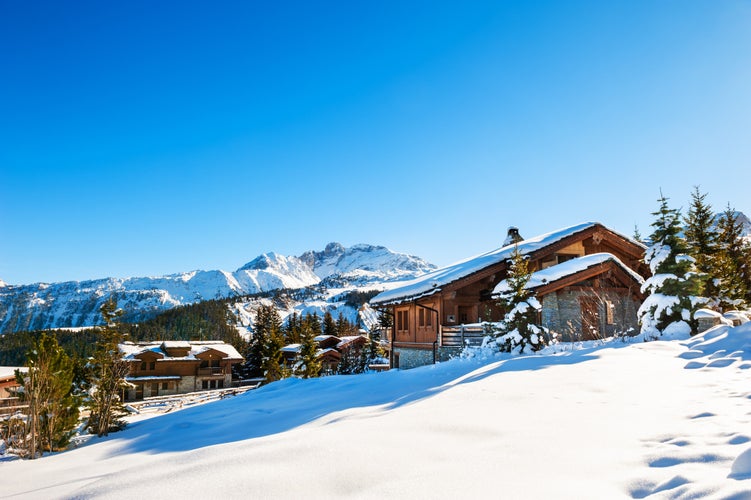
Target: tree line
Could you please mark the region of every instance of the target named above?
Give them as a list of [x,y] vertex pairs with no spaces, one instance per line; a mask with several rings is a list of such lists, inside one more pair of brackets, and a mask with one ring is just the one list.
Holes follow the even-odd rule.
[[[318,377],[323,374],[318,340],[319,336],[349,337],[359,335],[359,328],[340,314],[335,320],[328,310],[321,319],[316,313],[300,315],[294,312],[283,322],[279,311],[272,305],[261,305],[257,310],[252,335],[241,351],[246,361],[238,367],[238,375],[242,378],[263,378],[267,383],[293,376],[304,378]],[[368,365],[381,356],[379,332],[372,332],[364,346],[355,343],[340,350],[340,361],[334,372],[340,374],[355,374],[367,371]],[[291,365],[285,361],[282,348],[292,345],[297,345],[297,352]]]
[[[658,209],[653,213],[652,232],[645,241],[636,227],[633,238],[646,245],[644,261],[649,267],[652,275],[645,281],[641,291],[647,296],[637,312],[641,332],[646,340],[656,339],[666,335],[696,335],[699,327],[698,310],[704,308],[720,313],[748,309],[751,304],[751,241],[743,235],[743,225],[739,219],[739,213],[729,205],[717,214],[706,200],[708,194],[695,187],[691,194],[691,201],[686,216],[682,215],[680,209],[671,208],[666,197],[661,192],[658,202]],[[505,290],[499,296],[497,304],[506,314],[499,324],[487,324],[485,345],[502,352],[538,351],[551,341],[549,333],[540,322],[539,312],[542,306],[532,292],[526,288],[532,273],[525,257],[516,249],[510,258]]]

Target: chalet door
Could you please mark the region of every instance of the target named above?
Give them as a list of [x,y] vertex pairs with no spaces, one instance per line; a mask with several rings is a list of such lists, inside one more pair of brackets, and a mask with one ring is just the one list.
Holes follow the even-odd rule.
[[472,306],[458,306],[458,324],[465,324],[474,322],[471,316],[472,310]]
[[599,302],[597,299],[590,297],[580,297],[582,337],[582,340],[593,340],[601,338],[600,325]]
[[143,384],[136,384],[135,397],[136,400],[140,400],[143,399],[144,395],[144,388]]

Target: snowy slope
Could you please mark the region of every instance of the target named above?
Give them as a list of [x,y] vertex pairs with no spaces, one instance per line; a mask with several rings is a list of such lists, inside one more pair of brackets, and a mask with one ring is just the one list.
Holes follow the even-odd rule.
[[[118,305],[126,311],[125,321],[136,321],[176,306],[211,299],[232,297],[279,289],[295,289],[319,285],[324,293],[330,288],[342,290],[379,288],[382,282],[394,279],[413,278],[436,267],[419,258],[390,251],[384,247],[368,245],[356,245],[348,249],[332,243],[322,252],[307,252],[300,257],[281,255],[273,252],[261,255],[232,273],[220,270],[208,271],[194,271],[164,276],[121,279],[111,278],[79,282],[0,286],[0,334],[10,331],[89,326],[100,323],[99,307],[113,294],[117,295]],[[331,294],[323,293],[322,298],[324,302]],[[350,318],[355,312],[349,310]]]
[[136,498],[144,495],[168,498],[190,496],[274,498],[608,498],[748,498],[751,487],[751,389],[748,384],[751,362],[751,323],[737,328],[722,327],[687,341],[587,344],[577,351],[565,344],[531,356],[462,359],[407,371],[306,380],[289,379],[240,396],[137,422],[123,432],[94,441],[78,449],[33,461],[0,463],[3,494],[12,497]]

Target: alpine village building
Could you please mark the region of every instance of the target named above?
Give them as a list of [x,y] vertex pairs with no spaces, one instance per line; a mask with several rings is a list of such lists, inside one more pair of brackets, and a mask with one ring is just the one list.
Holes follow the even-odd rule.
[[457,354],[466,345],[479,345],[484,337],[482,322],[497,322],[503,318],[503,312],[496,303],[501,283],[506,277],[512,254],[516,249],[528,259],[532,273],[527,288],[535,293],[542,306],[539,319],[560,341],[588,340],[621,334],[625,335],[638,332],[637,310],[644,298],[640,290],[644,279],[649,276],[649,269],[643,262],[645,246],[596,222],[588,222],[524,240],[516,228],[511,227],[503,247],[426,274],[399,287],[385,291],[371,299],[370,305],[394,317],[388,336],[391,368],[409,368],[436,362]]
[[120,352],[129,366],[129,372],[125,380],[131,385],[124,396],[126,401],[140,400],[146,397],[181,394],[202,390],[230,388],[232,383],[232,365],[243,362],[243,358],[233,346],[221,341],[158,341],[139,343],[126,342],[118,345]]

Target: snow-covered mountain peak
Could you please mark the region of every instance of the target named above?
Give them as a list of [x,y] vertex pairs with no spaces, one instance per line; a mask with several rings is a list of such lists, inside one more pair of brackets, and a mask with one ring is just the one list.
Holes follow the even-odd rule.
[[382,246],[361,244],[348,248],[336,242],[327,244],[323,251],[309,251],[298,257],[269,252],[260,255],[232,273],[224,271],[193,271],[157,277],[138,277],[123,279],[108,278],[88,281],[14,286],[0,285],[0,332],[95,325],[100,321],[99,307],[112,295],[116,295],[120,307],[126,311],[126,321],[138,321],[160,311],[200,301],[248,295],[280,289],[297,289],[320,285],[324,303],[327,288],[354,290],[370,290],[380,288],[382,282],[412,278],[436,268],[420,258],[393,252]]

